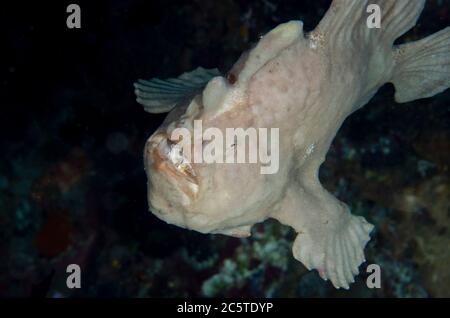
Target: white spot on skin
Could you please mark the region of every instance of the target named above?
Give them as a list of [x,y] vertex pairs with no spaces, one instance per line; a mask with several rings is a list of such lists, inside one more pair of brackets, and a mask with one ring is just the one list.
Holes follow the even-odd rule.
[[315,143],[311,143],[313,144],[310,144],[307,148],[305,152],[304,159],[305,159],[310,156],[313,152],[315,148]]
[[317,31],[315,31],[309,34],[309,45],[311,49],[315,49],[323,47],[324,37],[322,33]]
[[306,151],[306,153],[308,156],[313,152],[315,147],[315,143],[313,143],[309,145]]

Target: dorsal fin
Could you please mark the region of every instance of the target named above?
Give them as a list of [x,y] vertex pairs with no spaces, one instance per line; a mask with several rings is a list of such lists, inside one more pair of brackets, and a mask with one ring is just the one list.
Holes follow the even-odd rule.
[[[373,47],[374,46],[385,46],[391,48],[395,40],[405,33],[415,25],[420,14],[424,8],[425,0],[334,0],[326,14],[317,27],[313,32],[325,37],[324,41],[326,45],[347,47],[354,44]],[[381,28],[367,28],[367,20],[370,14],[366,11],[369,5],[378,5],[381,10]]]
[[176,78],[171,78],[163,80],[156,78],[148,80],[143,80],[139,79],[134,85],[137,98],[137,102],[144,106],[145,111],[152,113],[161,113],[168,112],[174,108],[177,104],[186,99],[192,97],[202,89],[203,89],[210,79],[221,74],[217,69],[206,69],[199,67],[191,72],[184,73]]

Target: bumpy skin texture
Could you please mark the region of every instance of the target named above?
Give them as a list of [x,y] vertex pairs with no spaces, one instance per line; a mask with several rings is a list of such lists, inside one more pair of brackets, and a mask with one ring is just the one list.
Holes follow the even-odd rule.
[[[306,37],[303,33],[301,22],[293,21],[280,25],[261,39],[255,48],[244,54],[230,71],[227,78],[215,77],[209,81],[205,89],[193,98],[178,103],[161,127],[149,138],[145,150],[145,165],[148,178],[148,196],[151,212],[166,222],[204,233],[219,233],[240,237],[249,236],[251,226],[272,217],[296,230],[298,235],[293,245],[293,255],[309,269],[317,269],[322,278],[331,280],[334,286],[347,288],[358,272],[358,267],[364,260],[363,250],[373,226],[360,217],[352,216],[347,206],[339,201],[322,187],[318,178],[318,170],[338,129],[347,116],[367,102],[384,83],[398,79],[395,74],[408,73],[408,56],[414,55],[414,50],[427,51],[417,45],[403,46],[401,55],[393,46],[393,41],[414,25],[424,5],[422,0],[387,0],[369,1],[382,6],[384,29],[369,29],[365,26],[367,1],[349,1],[335,0],[319,26]],[[279,171],[274,174],[260,174],[260,164],[192,164],[189,171],[177,169],[169,159],[172,144],[166,140],[175,127],[184,127],[192,131],[194,119],[202,119],[203,129],[210,127],[224,128],[279,128]],[[444,78],[433,73],[428,82],[426,77],[421,79],[438,93],[450,85],[448,75]],[[408,96],[408,100],[427,97],[413,92],[411,86],[397,88],[397,96]],[[414,59],[414,65],[430,65],[427,59]],[[448,42],[449,29],[438,38]],[[415,75],[408,75],[408,83],[416,83]],[[448,55],[435,65],[448,63]],[[225,151],[236,151],[232,146]],[[433,48],[433,42],[426,45]]]

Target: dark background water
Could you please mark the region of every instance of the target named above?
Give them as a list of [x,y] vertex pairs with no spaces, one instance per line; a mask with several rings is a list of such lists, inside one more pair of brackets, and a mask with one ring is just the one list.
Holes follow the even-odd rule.
[[[340,131],[321,170],[321,179],[329,190],[351,206],[353,213],[364,216],[377,227],[366,251],[368,262],[380,264],[382,269],[382,289],[369,290],[364,285],[366,263],[361,266],[361,275],[349,291],[337,291],[293,259],[289,250],[294,232],[273,221],[254,226],[252,238],[241,240],[218,235],[205,235],[167,225],[148,212],[142,152],[146,139],[161,123],[165,116],[145,113],[135,101],[132,84],[138,78],[175,76],[198,66],[217,67],[224,71],[260,36],[278,24],[292,19],[303,20],[307,31],[313,29],[329,6],[330,1],[200,1],[77,1],[81,8],[82,29],[67,29],[66,24],[68,1],[1,4],[1,90],[0,144],[3,158],[0,162],[0,296],[69,297],[73,296],[154,297],[186,296],[389,297],[450,296],[450,232],[450,185],[449,181],[450,117],[450,91],[431,98],[400,105],[393,102],[393,86],[386,85],[366,107],[349,118]],[[450,1],[429,1],[417,26],[401,39],[416,40],[450,25]],[[82,289],[67,290],[65,268],[72,262],[82,267]]]

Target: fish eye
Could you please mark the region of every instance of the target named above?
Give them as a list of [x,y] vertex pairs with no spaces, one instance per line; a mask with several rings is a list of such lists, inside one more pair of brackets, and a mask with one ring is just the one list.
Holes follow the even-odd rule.
[[231,72],[227,74],[226,78],[229,84],[234,85],[232,84],[236,83],[237,79],[237,77],[233,72],[232,74]]

